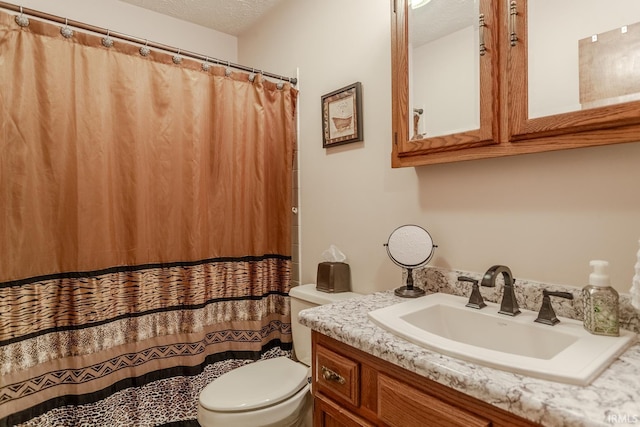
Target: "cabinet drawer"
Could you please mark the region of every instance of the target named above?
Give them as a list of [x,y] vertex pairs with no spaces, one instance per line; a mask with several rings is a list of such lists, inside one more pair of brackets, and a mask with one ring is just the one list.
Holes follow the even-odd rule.
[[318,391],[328,395],[337,400],[343,401],[356,407],[360,405],[360,376],[359,363],[322,346],[317,346],[315,361],[315,385]]
[[414,388],[404,383],[379,373],[378,378],[378,407],[380,420],[390,426],[395,427],[427,426],[434,427],[440,426],[445,427],[491,427],[491,422],[483,418],[442,401],[435,397]]

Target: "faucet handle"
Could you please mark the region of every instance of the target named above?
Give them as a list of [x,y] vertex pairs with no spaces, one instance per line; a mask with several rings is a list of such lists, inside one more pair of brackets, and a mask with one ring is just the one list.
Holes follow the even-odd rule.
[[478,286],[479,281],[470,277],[464,276],[459,276],[457,281],[464,282],[468,282],[472,283],[472,291],[468,302],[465,307],[468,307],[478,309],[483,309],[481,308],[486,307],[486,303],[485,303],[479,290],[479,284]]
[[545,289],[543,291],[543,299],[539,314],[535,321],[536,322],[553,326],[561,321],[556,317],[556,315],[551,303],[550,296],[560,297],[572,300],[574,298],[572,293],[564,292],[549,291]]

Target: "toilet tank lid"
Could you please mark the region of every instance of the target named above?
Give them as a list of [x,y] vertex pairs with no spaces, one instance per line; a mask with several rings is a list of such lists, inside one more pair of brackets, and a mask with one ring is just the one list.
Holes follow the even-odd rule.
[[307,379],[309,372],[308,367],[284,357],[278,357],[259,361],[242,366],[226,373],[213,381],[203,389],[199,396],[200,404],[206,409],[219,412],[236,412],[253,410],[276,404],[294,395],[308,383]]
[[354,292],[347,292],[331,293],[318,291],[315,284],[306,284],[293,287],[289,290],[289,296],[318,305],[328,304],[353,298],[362,295]]

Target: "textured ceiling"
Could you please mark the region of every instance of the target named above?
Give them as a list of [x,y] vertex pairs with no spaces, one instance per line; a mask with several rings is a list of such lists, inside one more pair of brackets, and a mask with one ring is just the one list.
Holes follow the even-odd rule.
[[119,0],[127,3],[190,22],[235,36],[239,36],[265,15],[277,4],[283,0]]
[[410,39],[414,48],[471,25],[478,25],[479,8],[477,0],[432,0],[426,5],[410,11]]
[[[127,3],[193,23],[235,36],[239,36],[263,17],[276,5],[284,0],[119,0]],[[431,0],[427,5],[411,11],[411,41],[415,47],[472,24],[477,24],[478,9],[477,0]]]

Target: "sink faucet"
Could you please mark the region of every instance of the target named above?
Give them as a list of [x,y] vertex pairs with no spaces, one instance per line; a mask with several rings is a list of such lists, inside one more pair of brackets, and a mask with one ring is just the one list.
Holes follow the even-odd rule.
[[458,279],[459,282],[467,282],[472,283],[472,291],[468,302],[465,306],[470,308],[481,309],[487,306],[483,299],[480,292],[478,284],[478,280],[470,277],[464,276],[459,276]]
[[496,287],[495,281],[497,276],[501,273],[504,279],[504,285],[503,296],[500,308],[499,313],[511,316],[514,316],[520,313],[514,290],[514,284],[515,280],[512,275],[511,271],[507,266],[497,265],[490,267],[484,275],[481,284],[482,286],[491,287]]
[[574,300],[573,294],[566,292],[561,292],[549,291],[545,289],[543,291],[543,299],[541,307],[538,316],[534,321],[536,322],[545,324],[553,326],[561,321],[556,316],[554,309],[551,304],[550,296],[566,298],[567,299]]

